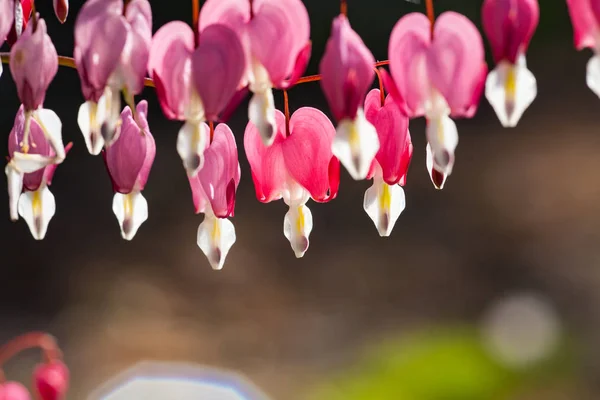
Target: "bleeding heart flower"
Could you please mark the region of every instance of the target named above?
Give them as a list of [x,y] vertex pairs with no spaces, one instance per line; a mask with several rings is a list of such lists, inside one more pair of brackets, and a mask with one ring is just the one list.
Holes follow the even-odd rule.
[[361,106],[375,76],[374,65],[375,61],[373,56],[359,36],[350,26],[348,20],[344,15],[340,15],[333,21],[332,36],[328,41],[325,53],[320,63],[321,85],[333,114],[338,123],[336,134],[333,144],[333,153],[341,162],[355,180],[365,179],[369,171],[370,166],[379,148],[379,143],[376,130],[365,117],[364,112]]
[[[14,6],[13,0],[0,0],[0,47],[4,42],[7,35],[10,31],[13,24],[14,18]],[[2,73],[2,66],[0,62],[0,76]]]
[[436,20],[432,37],[430,20],[422,13],[411,13],[401,18],[394,27],[390,38],[389,51],[391,78],[382,68],[381,73],[387,88],[400,107],[412,118],[425,115],[427,122],[427,138],[432,151],[433,169],[445,176],[450,175],[454,162],[454,152],[458,142],[458,133],[455,124],[450,117],[471,117],[475,114],[484,85],[487,73],[482,39],[475,25],[463,15],[453,12],[445,12]]
[[310,31],[310,23],[308,13],[301,0],[256,0],[252,2],[245,0],[206,0],[199,17],[199,29],[203,30],[214,24],[225,24],[237,32],[244,47],[247,60],[247,69],[243,85],[249,84],[250,89],[254,94],[250,102],[248,112],[249,119],[259,130],[264,143],[268,145],[273,143],[276,129],[275,109],[272,88],[288,88],[296,83],[305,71],[311,54]]
[[567,0],[567,3],[574,31],[574,40],[576,49],[581,50],[588,47],[594,51],[594,56],[588,61],[586,80],[588,86],[596,95],[600,96],[600,2],[593,0]]
[[25,111],[33,111],[42,105],[47,90],[58,70],[58,56],[55,48],[48,34],[45,21],[38,16],[37,24],[30,24],[11,50],[10,61],[10,67],[20,100],[25,107]]
[[246,67],[243,47],[234,31],[223,25],[212,25],[200,32],[197,48],[194,48],[194,33],[188,25],[180,21],[173,21],[160,28],[153,37],[148,70],[156,85],[157,93],[163,112],[170,119],[187,121],[178,133],[177,148],[189,177],[194,177],[202,167],[204,162],[203,153],[208,141],[205,130],[201,128],[203,120],[216,121],[220,112],[226,107],[236,92]]
[[313,225],[311,212],[305,204],[311,198],[318,202],[328,202],[337,196],[339,184],[339,161],[333,154],[331,149],[335,134],[335,128],[329,119],[319,110],[307,106],[297,110],[289,120],[289,130],[286,126],[285,116],[280,111],[276,111],[276,122],[277,130],[273,144],[269,148],[263,142],[258,128],[250,121],[247,125],[244,138],[244,146],[251,169],[257,197],[259,201],[266,203],[282,198],[289,208],[284,220],[284,234],[289,241],[297,257],[302,257],[308,248],[310,233]]
[[[5,170],[8,180],[9,203],[11,219],[16,221],[19,215],[26,221],[34,238],[41,241],[45,236],[49,222],[54,215],[56,207],[54,197],[49,189],[56,168],[64,159],[71,146],[70,143],[65,149],[62,144],[61,131],[62,125],[57,115],[52,110],[42,109],[27,113],[22,105],[17,114],[13,128],[9,136],[9,162]],[[28,153],[21,152],[25,141],[30,144]]]
[[535,76],[527,69],[525,54],[539,21],[539,6],[537,0],[485,0],[482,9],[482,19],[484,31],[491,45],[496,67],[487,77],[485,93],[488,100],[494,109],[500,121],[504,127],[514,127],[537,95],[537,86]]
[[83,95],[87,101],[79,108],[78,123],[86,141],[88,151],[94,155],[99,154],[103,146],[112,144],[116,139],[118,122],[121,111],[120,91],[124,92],[126,98],[133,102],[133,95],[138,94],[142,91],[149,58],[150,45],[152,38],[152,15],[149,0],[131,0],[124,9],[123,0],[89,0],[82,6],[75,23],[75,41],[74,58],[80,78]]
[[[233,217],[234,213],[236,191],[240,181],[240,168],[235,138],[230,128],[225,124],[218,124],[214,130],[212,142],[207,144],[204,151],[205,165],[195,176],[189,178],[196,214],[204,213],[204,219],[199,227],[197,237],[197,244],[207,257],[213,269],[218,270],[222,269],[226,257],[236,238],[234,226],[228,218]],[[211,129],[203,122],[200,127],[209,138]]]
[[121,123],[118,139],[110,146],[105,149],[103,155],[113,186],[115,193],[113,200],[113,211],[120,224],[122,237],[127,240],[132,240],[142,223],[148,219],[148,203],[141,193],[145,186],[155,157],[156,149],[155,142],[147,123],[148,105],[144,99],[136,106],[137,123],[128,105],[121,114]]
[[381,145],[369,172],[368,178],[373,178],[373,185],[365,192],[364,201],[364,209],[377,227],[380,236],[389,236],[397,219],[405,207],[405,195],[402,187],[406,182],[406,177],[412,156],[413,148],[408,127],[409,121],[408,117],[402,113],[389,94],[384,102],[380,90],[372,89],[367,96],[364,105],[367,120],[375,126]]
[[[13,1],[9,0],[7,1],[14,7],[11,16],[14,15],[14,20],[13,20],[11,29],[6,37],[6,41],[8,42],[10,46],[13,46],[26,28],[32,14],[32,10],[33,0],[17,0]],[[0,35],[0,41],[2,40]]]
[[65,22],[67,18],[69,10],[69,0],[53,0],[53,5],[55,13],[56,16],[61,23]]
[[31,400],[31,398],[28,390],[20,383],[12,381],[7,382],[0,384],[0,400]]
[[34,372],[34,385],[41,400],[61,400],[65,398],[69,383],[69,371],[66,365],[59,361],[54,361],[52,362],[38,365]]

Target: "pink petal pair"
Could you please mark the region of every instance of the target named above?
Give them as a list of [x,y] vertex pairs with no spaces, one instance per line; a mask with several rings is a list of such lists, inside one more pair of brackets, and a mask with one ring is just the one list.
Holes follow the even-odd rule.
[[366,213],[370,216],[379,232],[380,236],[389,236],[397,219],[405,207],[405,196],[402,187],[406,182],[406,177],[412,156],[413,148],[408,127],[409,123],[408,117],[402,113],[389,94],[382,105],[381,93],[379,89],[372,89],[366,97],[364,107],[367,120],[373,124],[376,129],[381,145],[369,172],[368,178],[373,178],[373,185],[365,193],[363,205]]
[[575,47],[579,50],[586,48],[590,48],[594,51],[594,55],[587,64],[587,72],[586,81],[588,86],[596,95],[600,96],[600,45],[599,41],[600,35],[600,2],[596,0],[567,0],[567,3],[573,26]]
[[215,121],[230,101],[238,88],[245,70],[245,59],[243,47],[234,31],[223,25],[212,25],[203,30],[198,36],[198,45],[195,49],[194,33],[189,26],[179,21],[173,21],[161,27],[154,36],[152,43],[148,70],[156,85],[157,93],[163,112],[168,118],[187,121],[179,133],[177,147],[189,176],[195,176],[203,166],[203,153],[208,139],[201,128],[201,123],[206,120]]
[[84,4],[77,17],[75,25],[75,41],[74,58],[80,78],[83,95],[87,101],[79,109],[78,122],[90,154],[98,155],[104,144],[110,145],[116,138],[118,120],[121,112],[120,90],[124,91],[126,97],[131,101],[132,96],[141,92],[143,88],[152,37],[152,13],[148,0],[131,0],[124,11],[123,0],[89,0]]
[[278,128],[272,145],[268,147],[264,145],[258,128],[250,121],[247,126],[244,138],[244,145],[251,169],[257,197],[259,201],[266,203],[282,198],[289,208],[284,221],[284,233],[290,242],[297,257],[302,257],[308,248],[310,233],[312,229],[312,215],[305,205],[309,198],[319,202],[328,202],[337,196],[339,184],[339,162],[333,154],[331,149],[335,134],[335,128],[329,119],[319,110],[308,107],[302,107],[293,114],[289,121],[289,135],[286,135],[286,124],[285,117],[280,111],[276,111],[276,123]]
[[133,116],[132,110],[127,106],[120,115],[122,123],[117,140],[110,146],[105,149],[104,158],[113,186],[115,193],[113,200],[113,210],[120,224],[122,237],[127,240],[132,240],[140,226],[148,217],[148,207],[147,202],[141,193],[145,186],[154,160],[156,151],[155,142],[147,123],[148,105],[145,100],[139,103],[136,108],[137,122]]
[[310,31],[310,22],[306,8],[300,0],[258,0],[251,2],[244,0],[208,0],[203,7],[199,19],[199,27],[201,31],[215,24],[225,24],[238,33],[243,44],[247,61],[247,69],[243,85],[247,83],[254,94],[250,102],[249,111],[249,119],[260,130],[264,143],[268,145],[273,142],[276,130],[275,121],[275,111],[272,88],[287,88],[293,85],[304,73],[311,54]]
[[[235,138],[230,128],[225,124],[218,124],[214,130],[212,142],[208,143],[204,151],[205,165],[196,176],[189,178],[196,213],[204,213],[204,220],[199,227],[197,237],[197,243],[208,259],[213,269],[218,270],[222,269],[228,252],[236,240],[235,229],[229,218],[234,216],[236,191],[240,181],[240,168]],[[210,136],[210,128],[203,122],[200,127]]]
[[434,174],[433,170],[445,176],[450,175],[454,162],[454,152],[458,142],[458,135],[455,123],[449,117],[471,117],[475,114],[484,85],[487,73],[481,36],[472,22],[462,15],[454,12],[444,12],[435,22],[432,39],[431,23],[424,14],[412,13],[402,17],[394,27],[390,38],[389,51],[391,78],[382,68],[381,73],[387,88],[398,104],[410,118],[423,116],[427,118],[427,137],[432,154],[430,175]]
[[354,179],[359,180],[364,179],[367,175],[371,164],[379,148],[377,132],[370,122],[365,118],[362,104],[366,94],[371,86],[375,75],[374,66],[375,61],[373,56],[356,32],[352,30],[348,20],[344,15],[340,15],[333,21],[332,34],[327,43],[325,53],[320,64],[321,86],[334,116],[338,123],[336,135],[332,145],[333,152]]
[[496,67],[487,77],[485,91],[486,97],[494,109],[503,126],[508,127],[515,127],[524,112],[534,100],[537,94],[537,85],[535,77],[527,68],[525,54],[539,21],[539,6],[537,0],[485,0],[482,9],[482,17],[483,27],[492,49]]
[[10,67],[19,97],[24,106],[26,111],[35,110],[42,105],[47,89],[58,71],[58,56],[55,48],[48,34],[45,21],[38,16],[37,24],[29,24],[26,30],[12,48],[10,59]]
[[32,400],[29,392],[25,386],[18,382],[12,381],[7,381],[9,382],[0,383],[0,399],[5,400]]

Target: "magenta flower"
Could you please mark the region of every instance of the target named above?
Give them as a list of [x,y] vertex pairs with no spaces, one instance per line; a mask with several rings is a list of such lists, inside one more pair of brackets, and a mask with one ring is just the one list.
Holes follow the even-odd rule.
[[276,111],[276,122],[277,130],[273,144],[269,148],[263,142],[258,128],[250,121],[247,125],[244,138],[244,146],[251,169],[257,197],[259,201],[266,203],[283,198],[289,209],[284,220],[284,233],[297,257],[302,257],[308,248],[310,233],[313,225],[311,212],[305,204],[311,198],[318,202],[328,202],[337,196],[339,184],[339,162],[331,150],[335,134],[335,128],[329,119],[319,110],[308,107],[302,107],[293,114],[289,121],[289,131],[286,127],[285,116],[280,111]]
[[0,383],[0,399],[5,400],[32,400],[28,390],[20,383],[12,381]]
[[39,364],[34,371],[34,384],[40,400],[63,400],[68,389],[69,379],[69,371],[66,365],[60,361],[53,361],[43,364]]
[[321,85],[333,114],[338,123],[336,134],[333,144],[333,152],[355,180],[365,179],[369,171],[370,166],[379,148],[379,143],[376,130],[365,117],[362,104],[375,76],[374,65],[374,58],[357,33],[353,31],[345,15],[340,15],[333,21],[332,36],[328,41],[325,53],[320,63]]
[[273,143],[276,126],[275,109],[272,88],[289,88],[303,75],[309,60],[311,51],[310,34],[310,24],[308,13],[301,0],[256,0],[252,2],[245,0],[207,0],[201,11],[199,19],[199,29],[203,30],[214,24],[225,24],[238,33],[244,46],[247,62],[247,69],[243,85],[249,84],[249,88],[254,94],[250,101],[248,113],[249,120],[258,128],[266,145]]
[[481,36],[472,22],[462,15],[452,12],[445,12],[436,20],[432,39],[430,22],[424,14],[412,13],[401,18],[395,26],[390,37],[389,50],[391,79],[385,70],[381,70],[387,88],[399,105],[410,118],[425,116],[427,120],[427,137],[432,153],[432,169],[446,176],[450,175],[454,162],[454,152],[458,142],[458,135],[455,123],[449,117],[472,117],[476,111],[484,85],[487,69],[484,59],[484,51]]
[[38,19],[37,26],[34,30],[34,24],[29,25],[23,34],[11,49],[10,64],[11,72],[16,85],[18,94],[21,101],[25,107],[26,112],[32,111],[38,109],[43,103],[48,87],[57,73],[58,67],[58,56],[55,48],[47,32],[46,24],[43,19]]
[[125,97],[131,99],[133,95],[140,93],[143,89],[152,36],[152,15],[149,0],[131,0],[124,11],[123,0],[89,0],[82,6],[75,23],[75,41],[74,58],[80,78],[83,95],[87,101],[79,108],[78,123],[84,136],[88,150],[93,155],[99,154],[104,144],[109,145],[116,139],[118,121],[121,111],[120,91],[124,91]]
[[53,0],[53,5],[55,13],[56,16],[61,23],[65,22],[67,18],[69,10],[69,0]]
[[[235,138],[230,128],[225,124],[218,124],[214,130],[214,136],[212,142],[206,145],[204,152],[205,166],[193,177],[189,177],[196,214],[204,213],[204,219],[199,227],[197,237],[197,244],[207,257],[213,269],[218,270],[222,269],[226,257],[236,238],[234,225],[227,219],[234,216],[234,212],[236,191],[240,181],[240,168]],[[206,135],[210,137],[210,128],[203,122],[200,127]]]
[[412,156],[413,148],[408,127],[409,119],[400,110],[389,94],[383,103],[380,89],[372,89],[367,96],[364,104],[366,119],[375,126],[381,145],[369,172],[367,178],[373,178],[373,185],[365,192],[364,201],[364,207],[365,211],[373,221],[381,236],[389,236],[397,219],[405,207],[405,195],[402,187],[406,182],[406,177]]
[[588,47],[594,51],[594,55],[589,61],[587,65],[587,72],[586,81],[588,86],[596,95],[600,96],[600,43],[598,39],[600,38],[600,3],[595,0],[567,0],[567,3],[574,31],[574,40],[576,49],[581,50]]
[[[19,215],[26,221],[34,238],[39,241],[45,237],[48,225],[55,212],[56,207],[54,197],[49,189],[54,173],[59,163],[63,161],[72,144],[58,150],[63,153],[59,157],[47,129],[58,133],[60,140],[61,123],[57,116],[50,110],[40,109],[35,112],[33,117],[28,119],[22,105],[17,114],[13,128],[10,133],[8,146],[9,150],[9,162],[5,170],[8,180],[9,203],[11,219],[16,221]],[[26,153],[20,153],[26,134],[31,145],[30,151]]]
[[537,0],[485,0],[482,9],[482,19],[484,31],[491,45],[496,67],[487,77],[485,92],[486,96],[504,127],[514,127],[537,95],[537,84],[534,75],[527,69],[525,54],[539,21],[539,6]]
[[164,114],[170,119],[187,121],[178,133],[177,149],[189,176],[194,177],[202,167],[204,162],[203,153],[209,139],[201,127],[204,120],[215,121],[234,95],[238,88],[246,67],[243,47],[234,31],[223,25],[212,25],[200,32],[197,49],[194,45],[194,34],[191,28],[183,22],[175,21],[162,26],[155,34],[152,43],[148,70],[156,85],[157,94]]
[[122,122],[117,140],[110,146],[105,149],[103,155],[113,186],[115,193],[113,200],[113,211],[120,225],[122,237],[127,240],[132,240],[142,223],[148,219],[148,203],[141,193],[145,186],[154,160],[156,151],[155,142],[147,123],[148,105],[144,99],[136,106],[137,122],[133,116],[132,110],[127,105],[121,114]]

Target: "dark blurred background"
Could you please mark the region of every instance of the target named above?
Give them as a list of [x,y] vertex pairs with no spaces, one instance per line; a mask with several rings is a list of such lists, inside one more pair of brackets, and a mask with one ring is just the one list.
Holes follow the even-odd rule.
[[[538,97],[515,129],[502,129],[485,98],[475,118],[457,121],[460,135],[456,166],[443,191],[434,190],[425,168],[424,121],[410,123],[415,151],[406,188],[407,205],[390,238],[382,239],[362,208],[363,193],[371,183],[352,181],[344,170],[339,197],[329,204],[309,204],[315,218],[310,248],[303,259],[296,259],[282,231],[285,205],[281,202],[265,205],[256,200],[243,145],[247,103],[242,104],[229,123],[238,139],[242,176],[234,221],[238,237],[222,271],[214,272],[196,244],[196,230],[203,217],[195,215],[186,176],[174,146],[180,123],[165,120],[151,88],[141,95],[151,104],[149,122],[157,144],[157,155],[145,192],[151,215],[131,243],[123,240],[111,208],[113,193],[101,158],[89,155],[76,122],[78,107],[83,102],[76,70],[61,68],[46,96],[46,105],[62,117],[64,142],[73,141],[75,146],[57,172],[51,188],[58,206],[45,241],[33,241],[25,222],[9,223],[7,196],[0,196],[2,251],[0,303],[0,341],[29,330],[46,330],[57,336],[72,372],[71,399],[81,399],[107,378],[143,359],[181,360],[241,371],[277,400],[338,398],[333,395],[319,395],[322,385],[342,394],[349,381],[363,379],[365,350],[409,336],[423,338],[465,328],[464,337],[487,343],[493,329],[505,327],[512,335],[507,345],[516,355],[556,334],[568,349],[559,369],[503,394],[479,394],[472,398],[593,399],[600,397],[600,233],[600,185],[596,172],[600,171],[600,100],[585,86],[585,66],[592,53],[573,49],[571,25],[564,0],[541,0],[541,23],[528,51],[528,65],[538,79]],[[386,59],[388,39],[395,21],[410,11],[424,12],[425,5],[398,0],[349,0],[349,20],[378,60]],[[304,0],[312,21],[313,58],[307,73],[315,73],[339,5],[336,0]],[[82,1],[72,1],[67,24],[57,23],[49,0],[36,1],[60,55],[72,56],[74,20]],[[7,66],[0,82],[0,130],[8,137],[19,103]],[[171,20],[191,21],[191,0],[153,1],[154,30]],[[307,105],[328,111],[318,83],[309,83],[290,90],[291,110]],[[437,0],[436,13],[451,9],[466,14],[480,26],[480,0]],[[517,299],[517,322],[505,320],[489,328],[490,311],[505,299]],[[13,361],[6,367],[8,377],[28,381],[35,353]],[[372,395],[363,397],[341,396],[346,399],[469,399],[468,395]],[[422,386],[428,386],[455,367],[423,361]],[[493,362],[510,369],[506,356],[497,346]],[[395,344],[380,355],[407,354],[402,344]],[[1,142],[0,153],[7,154],[6,140]],[[277,106],[282,107],[281,91],[276,93]],[[382,377],[371,373],[373,383]],[[551,359],[550,346],[543,353]]]

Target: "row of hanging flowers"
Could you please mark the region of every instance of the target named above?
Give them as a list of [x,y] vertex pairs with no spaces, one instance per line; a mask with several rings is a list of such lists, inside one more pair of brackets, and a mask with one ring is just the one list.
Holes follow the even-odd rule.
[[[284,218],[284,232],[297,258],[307,252],[313,221],[307,201],[330,202],[338,194],[340,163],[355,180],[372,179],[374,184],[364,194],[364,208],[381,236],[388,236],[405,206],[404,186],[413,150],[408,126],[410,119],[426,117],[426,162],[433,184],[440,190],[453,169],[458,138],[455,118],[471,118],[475,114],[483,91],[504,127],[514,127],[536,96],[536,79],[526,66],[526,50],[540,19],[538,0],[483,0],[483,27],[493,52],[495,68],[488,73],[481,35],[471,21],[457,12],[444,12],[435,21],[432,0],[427,0],[427,15],[415,12],[401,17],[392,30],[388,49],[389,61],[377,62],[349,22],[343,0],[340,15],[336,17],[319,68],[320,75],[303,77],[311,52],[309,15],[301,0],[207,0],[201,10],[194,0],[194,28],[180,21],[171,21],[152,35],[152,14],[149,0],[87,0],[76,17],[74,58],[59,57],[32,0],[0,0],[0,39],[6,37],[13,48],[1,60],[8,61],[21,103],[9,139],[9,161],[6,167],[11,220],[25,219],[35,239],[43,239],[57,205],[49,189],[56,167],[63,162],[72,144],[63,145],[60,118],[44,105],[44,96],[60,64],[77,68],[86,102],[79,108],[78,123],[90,154],[103,156],[114,189],[113,210],[119,222],[123,238],[131,240],[148,216],[148,204],[142,194],[155,156],[156,147],[147,120],[147,101],[134,102],[145,85],[154,86],[163,112],[168,119],[183,121],[176,146],[189,180],[196,212],[205,214],[196,239],[214,269],[220,269],[237,236],[229,218],[233,216],[240,171],[234,134],[225,122],[248,92],[252,92],[243,142],[259,202],[267,203],[281,198],[290,208]],[[600,0],[567,0],[574,26],[576,47],[596,49],[600,28]],[[321,110],[303,106],[290,115],[286,91],[296,84],[319,80],[337,127]],[[600,55],[595,55],[588,64],[587,85],[600,96]],[[68,0],[54,0],[56,15],[64,23],[68,13]],[[284,90],[284,113],[274,107],[273,89]],[[371,89],[376,76],[380,88]],[[122,109],[121,94],[127,105]]]

